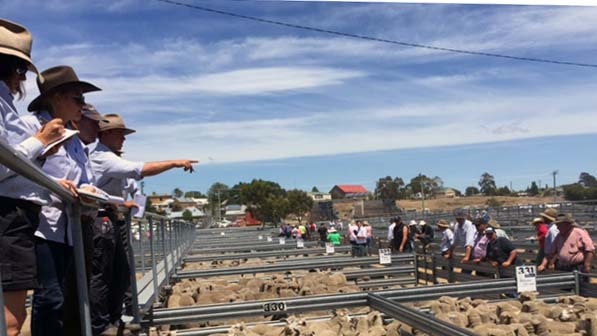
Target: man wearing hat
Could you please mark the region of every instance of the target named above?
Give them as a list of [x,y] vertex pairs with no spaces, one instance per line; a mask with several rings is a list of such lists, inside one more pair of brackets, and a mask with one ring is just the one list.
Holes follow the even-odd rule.
[[481,260],[485,260],[490,262],[492,266],[497,267],[500,278],[506,277],[505,269],[516,264],[517,252],[510,240],[506,238],[497,236],[495,229],[491,227],[487,227],[484,232],[484,233],[487,238],[488,242],[485,255]]
[[[122,313],[122,306],[125,292],[130,284],[128,263],[124,243],[120,234],[125,224],[122,215],[109,208],[100,213],[100,219],[106,216],[114,227],[110,233],[106,233],[103,225],[95,225],[94,230],[94,242],[96,246],[96,253],[94,257],[91,286],[92,310],[92,327],[95,333],[110,335],[117,331]],[[147,162],[136,162],[123,159],[117,153],[122,151],[123,145],[127,135],[134,134],[135,130],[128,128],[120,114],[108,114],[103,116],[99,126],[99,141],[91,153],[92,168],[97,179],[96,183],[97,187],[112,195],[126,198],[123,189],[127,178],[138,180],[148,176],[153,176],[175,168],[182,168],[186,171],[193,172],[193,164],[199,162],[192,160],[178,160]],[[134,206],[131,202],[126,204]]]
[[420,233],[417,234],[417,238],[420,240],[424,247],[425,247],[430,243],[433,241],[434,236],[434,232],[433,228],[429,225],[427,224],[425,220],[421,220],[419,223],[420,227]]
[[451,247],[453,244],[454,236],[452,231],[451,231],[449,223],[445,219],[440,219],[437,224],[439,231],[443,234],[440,243],[440,251],[443,257],[447,258]]
[[461,261],[463,264],[469,261],[471,257],[474,244],[474,239],[476,230],[472,223],[466,218],[466,214],[461,210],[457,210],[455,216],[457,223],[454,228],[454,241],[447,255],[449,259],[453,257],[453,252],[457,246],[458,247],[465,248],[465,255]]
[[[555,223],[558,227],[559,233],[554,242],[554,251],[547,257],[549,261],[547,267],[550,269],[556,269],[560,271],[571,271],[576,270],[586,273],[590,273],[592,260],[595,252],[595,248],[592,240],[587,231],[577,226],[573,217],[569,214],[558,214]],[[538,271],[544,271],[543,264],[538,267]]]
[[545,237],[544,250],[544,257],[541,263],[538,267],[543,269],[546,268],[549,260],[548,260],[547,256],[551,256],[554,251],[554,242],[559,232],[557,225],[555,223],[556,218],[558,214],[554,208],[547,208],[544,212],[540,213],[540,217],[544,220],[544,222],[548,227],[548,231]]

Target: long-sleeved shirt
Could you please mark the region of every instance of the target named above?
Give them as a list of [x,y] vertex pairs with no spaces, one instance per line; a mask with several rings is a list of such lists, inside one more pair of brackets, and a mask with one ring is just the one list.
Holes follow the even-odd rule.
[[476,232],[474,242],[473,252],[472,257],[475,259],[481,259],[485,257],[489,240],[485,235],[484,233]]
[[476,229],[470,221],[466,220],[462,225],[456,224],[454,228],[454,240],[453,245],[457,247],[468,247],[466,246],[474,247],[474,240]]
[[112,196],[124,197],[124,188],[126,185],[126,179],[131,178],[138,180],[142,179],[143,162],[136,162],[125,160],[114,153],[106,146],[99,141],[92,151],[90,155],[93,171],[96,178],[96,186]]
[[444,252],[448,251],[453,244],[454,242],[454,235],[450,228],[448,228],[442,232],[442,237],[440,243],[440,252]]
[[[0,142],[13,148],[19,153],[36,164],[40,165],[36,160],[43,150],[44,146],[39,140],[33,137],[36,133],[23,121],[17,112],[13,102],[14,98],[5,82],[0,80]],[[49,192],[36,184],[12,171],[5,166],[0,165],[0,196],[16,199],[27,200],[39,205],[49,204]]]
[[548,230],[547,234],[545,238],[544,249],[545,255],[550,255],[554,253],[555,249],[555,243],[554,245],[555,240],[559,233],[559,231],[556,224],[555,223],[551,223]]
[[394,238],[394,229],[396,225],[396,223],[392,223],[388,228],[387,239],[388,241],[392,241]]
[[[81,141],[78,136],[74,136],[63,144],[54,155],[48,156],[43,164],[42,169],[47,175],[55,179],[65,179],[71,181],[78,187],[89,185],[93,185],[93,177],[89,163],[88,150]],[[50,197],[50,204],[43,206],[40,215],[40,223],[35,234],[38,237],[51,241],[72,245],[72,237],[70,228],[68,226],[68,209],[62,200],[53,193]],[[48,111],[42,111],[41,112],[23,117],[23,121],[32,129],[37,131],[42,127],[42,123],[50,121],[52,117]]]

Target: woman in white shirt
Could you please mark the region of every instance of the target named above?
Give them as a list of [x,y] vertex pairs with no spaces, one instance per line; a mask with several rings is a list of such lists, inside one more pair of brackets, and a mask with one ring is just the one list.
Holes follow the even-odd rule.
[[[49,192],[4,166],[0,165],[0,269],[4,302],[4,311],[8,335],[18,335],[26,316],[25,304],[27,290],[37,287],[37,272],[34,245],[34,233],[39,223],[38,215],[42,205],[47,204],[49,199]],[[38,131],[32,132],[19,116],[14,105],[14,95],[24,96],[23,84],[28,71],[37,72],[30,58],[32,38],[27,29],[15,23],[0,18],[0,141],[12,147],[21,155],[37,164],[44,159],[41,155],[44,148],[61,137],[64,132],[63,120],[55,119],[50,121]],[[62,181],[63,185],[67,186],[68,182]]]

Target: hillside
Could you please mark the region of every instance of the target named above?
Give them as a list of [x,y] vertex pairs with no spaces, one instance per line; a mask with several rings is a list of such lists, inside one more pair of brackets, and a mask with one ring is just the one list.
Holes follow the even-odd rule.
[[[480,196],[476,196],[472,197],[448,198],[425,200],[425,207],[432,211],[443,210],[448,211],[468,206],[473,207],[481,207],[486,205],[487,200],[492,197]],[[493,197],[506,207],[511,206],[533,204],[552,203],[554,198],[550,197],[519,197],[498,196]],[[400,208],[404,210],[413,209],[421,210],[422,204],[421,200],[400,200],[396,202]]]

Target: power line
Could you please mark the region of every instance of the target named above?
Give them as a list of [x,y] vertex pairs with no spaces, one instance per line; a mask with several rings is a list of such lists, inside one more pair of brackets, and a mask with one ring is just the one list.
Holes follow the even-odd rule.
[[465,50],[460,49],[440,47],[428,45],[406,42],[367,36],[336,31],[320,28],[289,23],[271,20],[224,11],[197,5],[193,5],[172,0],[155,0],[157,1],[169,4],[228,16],[270,24],[293,28],[346,37],[379,42],[409,47],[419,48],[463,54],[510,59],[514,60],[576,66],[585,67],[597,68],[597,64],[582,63],[563,61],[516,56]]

